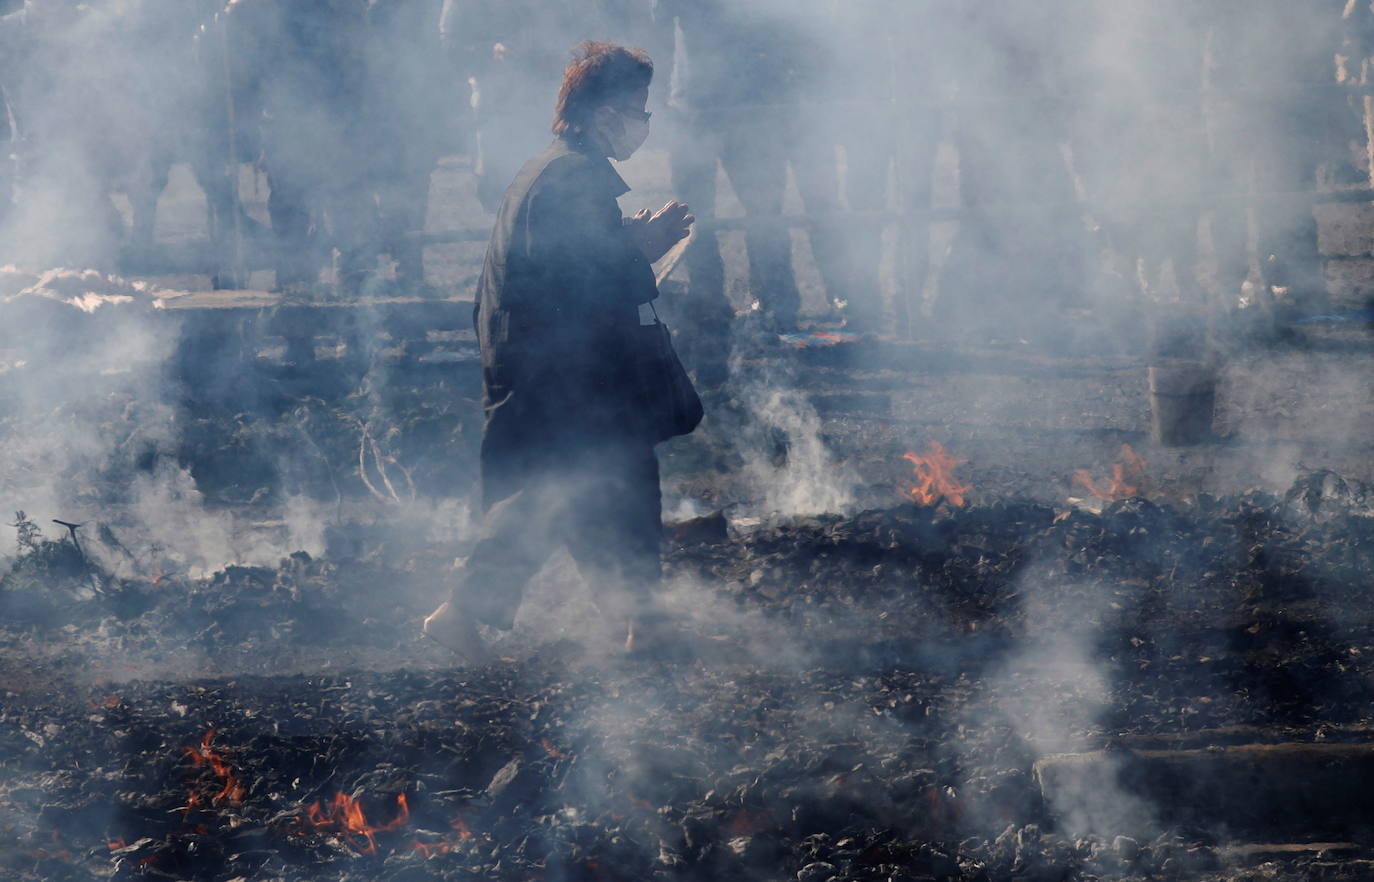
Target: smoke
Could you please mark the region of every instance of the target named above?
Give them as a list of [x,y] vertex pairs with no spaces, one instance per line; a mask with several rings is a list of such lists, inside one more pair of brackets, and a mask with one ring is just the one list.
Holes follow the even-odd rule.
[[[1098,585],[1067,585],[1064,578],[1032,566],[1020,580],[1019,641],[982,679],[982,695],[968,706],[969,725],[984,730],[1008,727],[1034,762],[1058,755],[1091,752],[1101,747],[1100,722],[1113,701],[1114,662],[1103,654],[1104,637],[1114,625],[1113,593]],[[1153,834],[1156,826],[1150,806],[1116,782],[1120,762],[1106,757],[1080,775],[1060,773],[1053,780],[1041,781],[1049,812],[1067,837]]]
[[[372,248],[394,262],[411,259],[396,242],[365,242],[375,227],[423,226],[430,171],[440,155],[471,152],[481,200],[491,207],[523,159],[544,145],[558,74],[574,41],[595,37],[644,45],[658,64],[654,148],[669,151],[672,195],[690,200],[706,226],[718,215],[716,184],[722,181],[753,220],[785,218],[784,212],[926,210],[935,191],[951,193],[967,214],[945,227],[948,248],[930,248],[929,231],[919,219],[902,245],[890,219],[815,223],[790,238],[765,223],[743,235],[745,261],[723,260],[767,311],[786,316],[800,303],[804,320],[891,329],[907,308],[929,309],[943,334],[975,340],[1062,341],[1067,308],[1089,305],[1133,315],[1142,292],[1094,277],[1106,251],[1119,279],[1170,273],[1187,300],[1200,264],[1215,263],[1219,300],[1271,252],[1287,260],[1306,229],[1301,213],[1264,211],[1253,221],[1205,210],[1198,195],[1258,188],[1300,189],[1320,161],[1344,162],[1339,150],[1319,157],[1294,134],[1278,96],[1247,104],[1204,100],[1202,89],[1263,88],[1286,78],[1313,86],[1332,81],[1341,44],[1339,13],[1269,5],[1243,16],[1167,3],[973,5],[588,1],[526,16],[517,3],[482,9],[463,3],[335,1],[326,18],[271,2],[207,3],[110,0],[92,4],[34,2],[0,21],[13,61],[3,73],[18,180],[0,243],[9,259],[38,270],[60,263],[107,267],[148,244],[150,216],[169,162],[189,169],[206,198],[206,229],[240,227],[249,251],[266,235],[341,272],[372,273]],[[775,511],[801,513],[844,508],[845,491],[813,480],[829,465],[817,445],[793,441],[787,470],[751,463]],[[815,437],[801,401],[763,394],[754,402],[779,432]],[[737,294],[738,278],[713,279],[712,259],[700,247],[685,264],[695,298]],[[257,158],[274,195],[265,203],[235,189],[223,167]],[[903,304],[879,281],[878,266],[910,261]],[[293,188],[307,189],[305,239],[293,225]],[[1202,228],[1225,256],[1198,252]],[[798,281],[795,270],[813,260],[817,278]],[[825,291],[819,299],[793,293],[815,282]],[[1331,119],[1350,124],[1348,109],[1338,101]],[[389,276],[384,271],[363,285],[372,292]],[[1240,137],[1257,126],[1275,137]],[[927,278],[939,296],[923,303]],[[253,217],[235,222],[239,201]],[[932,274],[925,258],[942,254]]]
[[742,394],[741,403],[751,418],[750,430],[754,443],[743,446],[744,475],[758,495],[757,512],[768,517],[787,517],[846,512],[852,505],[858,478],[853,469],[838,460],[822,436],[822,422],[814,406],[800,390],[774,386],[751,387]]
[[[520,164],[544,145],[559,73],[572,43],[591,37],[644,45],[656,59],[654,140],[669,195],[690,201],[704,228],[728,213],[727,188],[749,221],[721,255],[713,229],[683,262],[693,299],[758,300],[771,332],[793,323],[886,332],[914,311],[931,339],[1059,348],[1078,309],[1119,316],[1176,311],[1199,328],[1252,277],[1324,292],[1307,207],[1250,207],[1246,194],[1311,190],[1321,165],[1329,177],[1368,182],[1367,160],[1350,154],[1348,132],[1364,125],[1343,98],[1326,100],[1342,42],[1338,9],[1273,0],[1250,6],[1165,2],[967,4],[677,1],[546,4],[536,15],[518,3],[412,2],[241,0],[228,6],[170,0],[34,1],[0,20],[8,141],[0,256],[31,275],[4,289],[0,392],[0,497],[37,517],[116,522],[142,566],[172,566],[192,574],[324,547],[331,512],[304,492],[284,494],[276,536],[246,535],[237,519],[215,508],[178,452],[188,410],[215,412],[209,387],[168,375],[179,328],[152,320],[148,292],[115,277],[117,267],[157,250],[155,207],[170,164],[190,173],[202,193],[210,264],[192,283],[248,285],[247,269],[272,271],[276,287],[296,290],[329,280],[345,293],[393,293],[437,278],[415,264],[435,167],[441,155],[469,154],[475,202],[491,210]],[[711,414],[739,466],[741,515],[773,519],[849,511],[859,473],[831,446],[801,377],[753,369],[741,359],[733,363],[732,415]],[[994,708],[1040,755],[1079,749],[1109,689],[1087,621],[1057,622],[1040,598],[1067,586],[1027,584],[1028,640],[996,680]],[[1308,390],[1299,413],[1279,416],[1343,440],[1359,437],[1364,385],[1305,364],[1255,372],[1234,407],[1261,416],[1278,384],[1299,382]],[[665,604],[702,622],[723,619],[767,645],[781,637],[773,625],[703,604],[700,585],[668,589]],[[200,371],[260,404],[276,392],[236,362],[242,350],[206,350]],[[1071,830],[1118,822],[1087,803],[1055,807]],[[1271,485],[1285,485],[1298,456],[1283,447],[1259,471]],[[36,276],[58,265],[96,271],[68,290]],[[536,620],[537,627],[591,628],[599,613],[591,603],[566,623]],[[266,200],[238,190],[248,168],[269,185]],[[981,409],[1020,393],[995,376]],[[383,420],[397,421],[384,382],[370,387]],[[936,193],[963,213],[932,227]],[[1074,403],[1046,404],[1040,422],[1058,426]],[[883,285],[878,267],[903,266],[900,291]],[[357,339],[376,335],[380,318],[360,317]],[[472,207],[463,217],[478,227],[491,217]],[[808,251],[816,279],[797,280]],[[131,303],[89,300],[113,292]],[[785,212],[815,214],[807,226]],[[557,586],[568,566],[550,566]]]
[[145,576],[171,570],[201,576],[231,563],[271,563],[292,550],[323,551],[324,509],[301,494],[289,495],[282,501],[286,528],[277,539],[244,529],[228,512],[209,506],[187,466],[178,460],[184,419],[180,385],[167,373],[177,342],[177,324],[146,305],[147,288],[94,272],[49,272],[39,279],[11,270],[8,279],[15,285],[31,282],[3,304],[16,323],[5,330],[10,345],[25,344],[26,358],[16,360],[5,374],[5,415],[0,424],[0,483],[8,510],[24,510],[44,524],[53,518],[112,527],[134,559],[112,558],[116,574]]
[[[661,35],[654,47],[662,78],[675,192],[708,221],[728,209],[717,205],[717,172],[755,223],[744,237],[748,258],[745,283],[766,308],[789,314],[799,284],[793,271],[813,255],[824,297],[802,300],[810,319],[884,331],[900,326],[909,308],[930,313],[941,336],[978,342],[1023,340],[1052,349],[1076,344],[1066,324],[1114,326],[1121,346],[1136,350],[1144,341],[1143,308],[1200,316],[1235,307],[1248,274],[1297,290],[1324,290],[1308,206],[1265,200],[1250,217],[1246,194],[1315,191],[1320,166],[1324,181],[1368,178],[1350,144],[1362,137],[1361,112],[1330,88],[1367,11],[1342,12],[1273,2],[1250,8],[1180,3],[937,4],[665,2],[654,4]],[[798,210],[821,216],[841,208],[864,212],[912,211],[908,238],[880,237],[890,218],[796,225],[792,241],[776,232]],[[701,255],[686,261],[694,289],[709,297],[736,285]],[[877,266],[896,263],[906,277],[897,292],[879,284]],[[928,226],[931,202],[963,209],[959,218]],[[791,203],[789,172],[800,204]]]
[[[9,263],[0,292],[4,412],[0,433],[0,492],[6,504],[44,521],[51,517],[112,525],[141,563],[200,574],[234,563],[267,563],[293,550],[321,551],[329,513],[297,477],[325,455],[311,438],[281,443],[266,422],[281,390],[252,366],[254,346],[232,344],[243,323],[234,318],[185,325],[151,306],[160,289],[249,283],[245,269],[274,269],[283,288],[294,270],[323,281],[367,263],[367,245],[401,263],[420,252],[386,235],[357,233],[373,219],[388,231],[422,228],[432,163],[457,137],[446,118],[447,70],[438,77],[440,2],[342,2],[293,14],[294,4],[117,0],[88,4],[38,0],[6,6],[0,29],[7,59],[0,73],[9,164],[0,169],[0,253]],[[219,457],[236,445],[289,483],[276,498],[281,531],[248,530],[197,486],[190,434],[222,433],[207,443]],[[389,131],[414,130],[405,152],[374,152],[355,121],[363,105],[380,115]],[[157,211],[170,170],[176,168],[179,210],[189,191],[200,211]],[[373,92],[333,77],[361,69],[368,34]],[[171,241],[204,258],[196,275],[181,274]],[[355,345],[376,337],[382,321],[372,313],[356,318]],[[240,186],[245,163],[255,162],[252,177],[269,181],[271,197]],[[114,273],[125,266],[153,280],[129,282]],[[263,245],[268,223],[280,247]]]
[[[68,274],[66,290],[54,290],[51,278],[6,298],[5,309],[13,321],[4,334],[10,346],[28,345],[5,376],[5,431],[0,436],[5,490],[14,502],[59,516],[63,509],[93,495],[93,484],[110,465],[130,466],[151,447],[171,442],[174,434],[170,408],[159,393],[163,386],[161,368],[173,344],[152,322],[108,301],[86,312],[73,304],[116,286],[98,274]],[[10,278],[32,279],[11,271]]]

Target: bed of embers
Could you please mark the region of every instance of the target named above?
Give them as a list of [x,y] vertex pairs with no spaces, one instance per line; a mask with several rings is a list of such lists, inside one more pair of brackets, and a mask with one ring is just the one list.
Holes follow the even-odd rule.
[[[314,559],[299,553],[274,568],[234,567],[207,578],[112,579],[93,572],[67,540],[39,542],[7,578],[2,598],[7,691],[0,723],[0,868],[4,879],[353,880],[966,880],[1370,878],[1371,812],[1351,801],[1320,813],[1288,813],[1243,780],[1217,774],[1210,798],[1162,798],[1123,779],[1087,794],[1048,786],[1042,765],[1060,754],[1249,743],[1363,744],[1374,711],[1374,620],[1364,599],[1374,567],[1374,495],[1329,473],[1306,474],[1286,497],[1257,494],[1180,503],[1136,497],[1126,470],[1081,485],[1096,503],[1055,505],[1010,499],[953,505],[956,486],[893,508],[750,527],[710,518],[672,531],[666,599],[689,637],[669,660],[621,659],[588,636],[526,632],[503,644],[510,658],[486,667],[465,667],[414,637],[432,593],[395,590],[442,572],[437,550],[371,553],[364,540]],[[158,676],[114,672],[118,659],[159,659]],[[298,653],[296,674],[277,673],[283,645]],[[203,676],[204,658],[222,659],[224,674]]]

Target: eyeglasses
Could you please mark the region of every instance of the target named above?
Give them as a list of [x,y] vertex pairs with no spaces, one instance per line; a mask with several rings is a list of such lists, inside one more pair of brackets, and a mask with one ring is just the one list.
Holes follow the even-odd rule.
[[652,112],[621,108],[619,112],[632,119],[642,122],[649,122],[652,116]]

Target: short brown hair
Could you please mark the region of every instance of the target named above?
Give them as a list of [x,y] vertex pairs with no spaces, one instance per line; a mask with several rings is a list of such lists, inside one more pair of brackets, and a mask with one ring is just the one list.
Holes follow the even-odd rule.
[[624,96],[646,86],[652,81],[653,63],[644,50],[603,42],[586,41],[574,47],[571,60],[566,69],[558,97],[552,129],[555,134],[579,131],[598,107],[611,105]]

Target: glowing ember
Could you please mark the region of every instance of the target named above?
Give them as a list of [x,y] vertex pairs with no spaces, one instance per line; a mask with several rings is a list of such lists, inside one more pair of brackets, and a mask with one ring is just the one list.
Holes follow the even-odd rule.
[[[223,755],[214,750],[212,746],[215,730],[211,729],[207,732],[198,746],[185,748],[186,753],[197,768],[208,768],[219,782],[219,790],[208,797],[210,804],[225,804],[233,806],[240,805],[246,791],[238,781],[232,769],[228,764]],[[204,789],[193,786],[185,810],[186,815],[207,800]]]
[[592,872],[597,882],[608,882],[617,877],[610,875],[606,869],[597,861],[585,861],[584,867]]
[[421,857],[427,860],[439,855],[450,853],[453,849],[453,844],[445,839],[435,843],[425,843],[418,840],[412,841],[412,850],[420,854]]
[[432,842],[424,842],[417,839],[411,843],[412,849],[426,859],[436,856],[450,853],[457,849],[460,845],[473,839],[473,834],[461,816],[454,818],[451,825],[456,834],[454,838],[444,839]]
[[1147,463],[1127,444],[1123,444],[1117,462],[1112,468],[1112,475],[1109,483],[1095,481],[1087,470],[1081,469],[1075,471],[1073,482],[1074,487],[1082,489],[1095,498],[1110,502],[1119,501],[1142,495],[1148,486],[1145,471]]
[[73,856],[71,851],[64,847],[58,832],[54,830],[49,832],[52,848],[51,850],[40,847],[25,852],[26,856],[37,861],[48,860],[71,861]]
[[766,811],[757,812],[742,808],[734,817],[729,826],[731,834],[735,836],[743,836],[752,835],[776,827],[776,822],[772,814]]
[[972,489],[971,485],[960,484],[954,476],[953,469],[966,462],[952,457],[939,442],[932,441],[928,444],[924,456],[910,451],[902,457],[912,463],[917,484],[908,490],[912,499],[920,505],[933,506],[942,503],[951,507],[963,507],[966,503],[966,496]]
[[316,831],[337,831],[346,841],[350,841],[359,852],[366,854],[376,854],[375,833],[394,831],[409,822],[410,813],[406,796],[400,793],[396,799],[398,810],[397,816],[384,826],[377,827],[368,823],[360,801],[348,794],[340,792],[326,808],[318,802],[313,803],[307,808],[305,821]]

